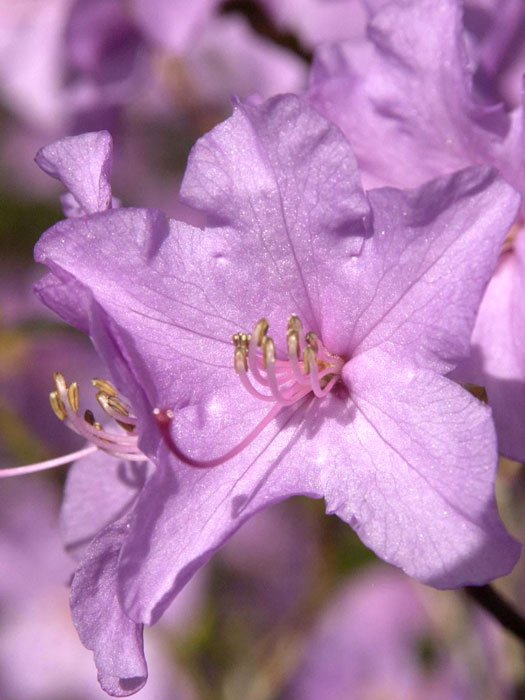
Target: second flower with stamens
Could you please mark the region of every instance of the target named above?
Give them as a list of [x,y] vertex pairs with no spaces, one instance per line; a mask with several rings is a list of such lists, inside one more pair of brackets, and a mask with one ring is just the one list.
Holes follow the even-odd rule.
[[[269,325],[266,319],[259,320],[252,334],[237,333],[233,337],[234,349],[234,367],[244,387],[254,396],[264,401],[275,402],[282,406],[292,405],[311,392],[320,398],[328,394],[340,376],[344,361],[340,358],[329,353],[320,340],[313,332],[304,333],[300,318],[294,314],[288,320],[286,360],[277,358],[273,339],[267,335]],[[252,379],[248,376],[251,372]]]

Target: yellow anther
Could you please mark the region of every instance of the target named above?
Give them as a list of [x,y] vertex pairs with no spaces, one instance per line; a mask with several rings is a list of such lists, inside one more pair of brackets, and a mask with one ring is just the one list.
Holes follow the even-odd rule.
[[316,353],[318,352],[319,348],[318,338],[316,334],[314,332],[310,331],[306,333],[306,340],[309,346],[311,346],[315,352]]
[[287,350],[289,356],[295,355],[295,356],[299,357],[300,353],[299,335],[297,331],[289,329],[287,332]]
[[97,389],[105,393],[109,396],[116,396],[117,392],[116,388],[108,381],[103,379],[95,378],[91,380],[92,385]]
[[55,391],[49,394],[49,398],[52,409],[55,414],[59,420],[65,420],[67,413],[65,408],[57,392]]
[[263,340],[262,348],[263,360],[263,365],[265,369],[269,363],[275,363],[275,348],[274,343],[272,338],[265,336]]
[[56,390],[59,394],[67,391],[67,385],[64,376],[59,372],[54,372],[53,378]]
[[254,337],[258,346],[261,346],[266,335],[266,333],[269,327],[268,321],[264,317],[257,322],[254,331]]
[[70,384],[67,390],[67,394],[70,407],[76,413],[79,409],[79,393],[78,386],[77,382],[72,382],[74,383]]
[[235,371],[239,374],[245,371],[247,371],[248,367],[246,351],[244,347],[238,346],[235,348],[234,359],[234,365]]
[[101,391],[100,391],[96,393],[96,399],[102,409],[106,412],[109,405],[109,397],[105,392]]
[[232,341],[235,346],[238,346],[240,343],[240,338],[241,334],[239,333],[235,333],[232,337]]
[[129,412],[127,408],[123,402],[119,398],[115,396],[109,396],[108,401],[109,406],[124,416],[128,416]]
[[316,363],[316,355],[314,349],[310,346],[305,347],[303,351],[303,355],[304,373],[309,374],[314,363]]
[[302,332],[302,324],[299,317],[295,314],[292,314],[288,320],[288,330],[292,331],[296,331],[300,336]]

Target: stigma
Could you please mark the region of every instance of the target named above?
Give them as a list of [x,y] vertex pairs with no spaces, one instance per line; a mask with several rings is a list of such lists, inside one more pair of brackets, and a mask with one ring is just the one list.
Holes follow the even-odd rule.
[[154,415],[167,447],[177,459],[192,467],[209,468],[218,466],[234,458],[253,442],[276,417],[282,409],[314,397],[321,399],[327,396],[341,377],[344,360],[328,351],[316,334],[310,331],[305,333],[299,317],[294,314],[288,318],[286,338],[286,353],[279,357],[273,339],[268,335],[269,323],[264,317],[258,321],[252,333],[238,332],[232,338],[234,349],[234,368],[244,388],[252,396],[270,405],[269,411],[242,441],[220,457],[207,460],[199,460],[183,452],[174,439],[170,427],[175,414],[171,409],[154,409]]

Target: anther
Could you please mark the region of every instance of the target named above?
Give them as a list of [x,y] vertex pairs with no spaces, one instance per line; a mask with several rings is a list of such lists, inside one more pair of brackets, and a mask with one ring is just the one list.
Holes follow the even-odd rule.
[[92,385],[97,389],[105,393],[109,396],[116,396],[118,392],[114,386],[108,381],[103,379],[95,378],[91,380]]
[[93,413],[90,409],[86,409],[84,413],[84,419],[89,425],[94,426],[96,421]]
[[109,406],[124,416],[128,416],[129,412],[127,408],[121,400],[116,396],[108,396],[108,402]]
[[67,390],[68,401],[70,406],[75,413],[79,410],[79,395],[78,386],[77,382],[72,382],[74,383],[70,384]]
[[299,333],[295,330],[289,329],[287,332],[287,352],[290,357],[295,356],[299,359],[300,353]]
[[234,366],[235,370],[239,375],[243,372],[247,371],[248,367],[247,357],[245,349],[240,346],[236,346],[234,354]]
[[59,394],[63,393],[67,391],[67,385],[64,376],[59,372],[54,372],[53,378],[56,390]]
[[265,336],[263,342],[262,346],[263,360],[263,366],[265,370],[270,363],[275,364],[275,346],[272,338]]
[[317,335],[314,332],[311,331],[307,332],[305,337],[308,345],[312,347],[316,354],[319,350],[319,343]]
[[302,330],[302,324],[299,317],[295,314],[292,314],[288,320],[288,330],[297,332],[300,337]]
[[266,335],[269,325],[268,321],[264,317],[257,322],[254,331],[254,338],[256,342],[257,346],[261,346],[264,338]]
[[57,390],[49,394],[50,405],[51,405],[53,411],[59,420],[64,421],[67,415],[66,409],[59,396]]
[[308,345],[308,346],[304,348],[303,355],[303,362],[304,370],[306,374],[310,374],[312,367],[316,362],[316,354],[312,346]]

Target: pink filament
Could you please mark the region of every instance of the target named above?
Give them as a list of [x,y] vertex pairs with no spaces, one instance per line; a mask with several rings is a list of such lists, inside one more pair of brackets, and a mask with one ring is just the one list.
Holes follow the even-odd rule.
[[25,466],[0,469],[0,478],[5,478],[13,476],[19,476],[33,473],[49,469],[67,464],[95,453],[99,449],[94,445],[90,445],[84,449],[53,459]]
[[[329,355],[320,342],[308,374],[303,373],[300,362],[294,353],[288,353],[288,360],[273,360],[268,357],[265,368],[262,356],[257,355],[257,344],[254,333],[251,338],[244,359],[246,366],[235,364],[242,384],[249,394],[265,402],[274,402],[274,405],[267,414],[243,440],[230,450],[221,456],[210,460],[198,460],[183,452],[177,445],[172,436],[170,429],[174,414],[170,409],[154,409],[154,416],[162,436],[169,450],[183,463],[196,468],[211,468],[221,465],[240,454],[253,440],[257,438],[282,409],[295,403],[305,397],[312,391],[319,398],[326,396],[339,379],[342,361]],[[263,389],[269,389],[270,393],[261,393],[248,376],[248,370]],[[320,372],[317,362],[318,357],[329,365]],[[325,386],[321,387],[320,379],[333,375]],[[301,348],[307,344],[302,334],[299,339]]]
[[283,407],[279,404],[275,404],[265,417],[240,443],[223,455],[217,458],[209,460],[197,460],[182,452],[171,436],[170,427],[173,417],[172,411],[168,409],[154,409],[154,416],[164,440],[170,451],[181,461],[192,467],[199,468],[210,468],[218,466],[233,458],[237,455],[254,440],[277,415]]

